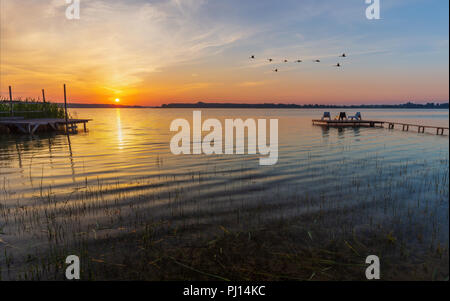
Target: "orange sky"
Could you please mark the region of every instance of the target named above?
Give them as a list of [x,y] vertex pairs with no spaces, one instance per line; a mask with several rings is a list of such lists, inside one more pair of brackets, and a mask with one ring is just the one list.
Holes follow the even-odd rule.
[[[67,83],[69,101],[85,103],[112,103],[119,97],[122,104],[137,105],[158,105],[171,102],[267,102],[336,104],[341,103],[399,103],[407,101],[448,101],[448,29],[442,28],[441,23],[448,22],[448,14],[425,20],[426,28],[417,19],[417,31],[411,24],[400,22],[410,17],[401,7],[388,7],[392,19],[372,23],[364,18],[364,6],[336,7],[332,1],[329,5],[319,5],[312,1],[288,1],[285,9],[273,8],[269,17],[266,8],[259,10],[257,4],[275,5],[265,1],[255,2],[256,8],[236,1],[222,2],[178,0],[158,1],[82,0],[80,20],[66,20],[65,15],[66,1],[48,0],[5,0],[1,2],[0,93],[5,98],[8,93],[8,85],[12,85],[14,95],[24,97],[40,97],[42,88],[46,89],[47,100],[61,101],[63,95],[62,84]],[[276,15],[279,22],[266,22],[268,18]],[[346,51],[350,56],[343,60],[337,56]],[[305,62],[299,64],[292,62],[299,57]],[[332,67],[339,61],[343,64],[343,68]],[[323,62],[316,64],[311,61],[318,57]],[[274,63],[267,63],[267,57],[274,58]],[[256,56],[255,60],[248,59],[251,54]],[[279,68],[280,72],[273,72],[273,68]],[[286,58],[291,62],[281,63]]]

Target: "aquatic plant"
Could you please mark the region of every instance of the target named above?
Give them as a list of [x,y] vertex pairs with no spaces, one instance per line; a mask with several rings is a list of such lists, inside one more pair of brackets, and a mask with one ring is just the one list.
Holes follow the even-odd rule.
[[[34,99],[28,99],[22,100],[21,99],[13,101],[13,111],[15,117],[34,118],[65,118],[64,109],[60,107],[56,103],[44,102]],[[7,117],[11,116],[11,107],[8,99],[2,98],[0,101],[0,117]]]

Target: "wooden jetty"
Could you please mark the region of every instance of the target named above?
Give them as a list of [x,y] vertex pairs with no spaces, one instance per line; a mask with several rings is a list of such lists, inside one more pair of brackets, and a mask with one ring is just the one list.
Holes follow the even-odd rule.
[[367,120],[328,120],[316,119],[311,121],[314,123],[312,124],[316,125],[331,126],[335,127],[346,126],[366,126],[373,127],[377,126],[382,127],[384,122],[383,121]]
[[389,121],[365,120],[332,120],[314,119],[312,121],[313,125],[317,125],[335,127],[343,127],[348,126],[357,127],[361,126],[374,127],[381,127],[383,128],[386,123],[389,129],[394,129],[396,125],[401,126],[403,131],[409,131],[410,127],[413,128],[417,128],[417,133],[424,133],[427,128],[436,130],[436,135],[444,135],[444,131],[450,129],[447,127],[420,125],[408,123],[395,122]]
[[388,124],[388,128],[390,129],[394,129],[395,125],[399,125],[401,126],[403,131],[409,131],[409,128],[412,127],[417,128],[417,131],[420,133],[424,133],[426,128],[433,129],[437,130],[436,131],[436,135],[444,135],[444,130],[447,130],[448,132],[449,128],[448,127],[428,126],[413,124],[408,123],[390,122],[384,122]]
[[66,119],[52,118],[26,119],[19,117],[8,117],[4,118],[0,118],[0,125],[7,127],[12,131],[17,130],[22,133],[27,134],[34,134],[38,128],[42,126],[46,126],[50,129],[56,131],[62,126],[67,127],[67,131],[76,132],[78,124],[83,124],[84,130],[86,133],[86,124],[92,119],[68,119],[66,122]]
[[[34,134],[40,127],[44,127],[48,130],[58,131],[63,126],[67,134],[68,132],[76,132],[79,124],[83,124],[85,133],[87,131],[86,124],[93,119],[70,119],[68,114],[67,105],[67,101],[66,84],[63,85],[64,93],[64,118],[40,118],[26,119],[23,117],[15,116],[15,113],[23,114],[24,113],[41,113],[44,111],[14,111],[14,103],[24,103],[21,101],[14,101],[12,95],[12,87],[9,85],[9,98],[10,112],[0,112],[3,114],[9,114],[9,117],[0,117],[0,130],[5,127],[11,132],[17,131],[26,134]],[[47,103],[45,97],[45,90],[42,89],[43,104]]]

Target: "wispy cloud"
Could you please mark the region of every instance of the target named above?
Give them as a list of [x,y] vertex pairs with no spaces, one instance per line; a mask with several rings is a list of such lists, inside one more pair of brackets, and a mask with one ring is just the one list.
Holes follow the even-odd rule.
[[[205,2],[201,0],[177,0],[149,2],[145,1],[126,1],[82,0],[81,20],[73,21],[66,20],[64,12],[66,7],[63,1],[44,1],[26,0],[22,1],[4,0],[2,6],[3,15],[2,20],[2,70],[3,76],[37,76],[70,79],[86,85],[100,84],[104,86],[119,87],[138,84],[149,73],[155,72],[164,68],[206,57],[221,51],[225,47],[245,37],[246,33],[231,24],[216,23],[205,26],[196,14]],[[21,10],[20,19],[16,17]]]
[[245,81],[247,82],[242,82],[237,84],[237,86],[242,87],[255,87],[262,86],[268,83],[267,81]]

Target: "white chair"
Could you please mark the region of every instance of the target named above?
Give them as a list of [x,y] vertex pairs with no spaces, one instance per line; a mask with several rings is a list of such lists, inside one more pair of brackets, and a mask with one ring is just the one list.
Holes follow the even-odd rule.
[[361,120],[362,118],[361,114],[362,113],[358,112],[353,116],[349,116],[348,118],[352,120],[356,119],[357,120]]
[[322,118],[320,119],[324,120],[325,118],[329,118],[329,120],[331,120],[331,116],[330,112],[324,112]]

